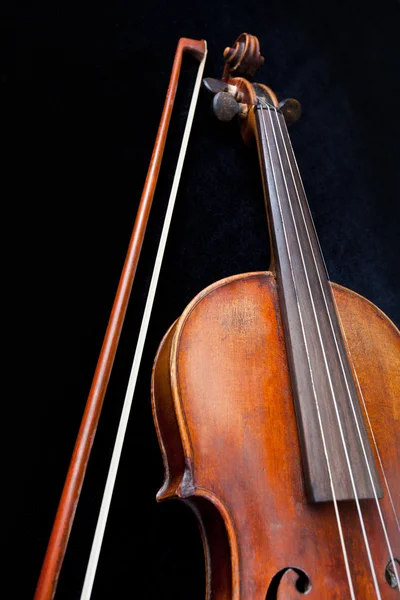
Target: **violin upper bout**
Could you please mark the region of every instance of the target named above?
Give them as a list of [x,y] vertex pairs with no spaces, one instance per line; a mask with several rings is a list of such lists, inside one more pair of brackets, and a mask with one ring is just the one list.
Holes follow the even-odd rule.
[[[195,298],[165,336],[157,355],[153,372],[152,391],[154,417],[165,467],[165,482],[158,495],[158,501],[173,497],[182,499],[194,510],[201,528],[206,558],[207,584],[212,591],[207,597],[237,600],[296,599],[310,592],[310,597],[332,600],[347,597],[348,589],[334,509],[331,503],[310,504],[306,497],[301,458],[276,281],[272,273],[253,273],[234,276],[213,284]],[[399,429],[393,425],[399,413],[400,373],[400,333],[379,309],[357,294],[339,286],[332,285],[351,362],[355,368],[392,494],[393,503],[398,511]],[[376,598],[354,503],[344,502],[340,507],[346,545],[357,597],[368,599]],[[394,598],[398,591],[388,586],[385,576],[389,559],[373,500],[363,501],[363,513],[383,598]],[[396,558],[400,556],[400,548],[396,525],[387,490],[379,502]]]

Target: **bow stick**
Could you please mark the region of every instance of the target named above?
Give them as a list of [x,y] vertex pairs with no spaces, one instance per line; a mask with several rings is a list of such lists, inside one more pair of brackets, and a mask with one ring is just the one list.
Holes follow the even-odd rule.
[[195,57],[200,63],[174,179],[145,308],[126,396],[120,422],[88,567],[82,597],[89,597],[93,582],[121,451],[140,362],[168,231],[198,94],[207,51],[206,41],[181,38],[178,43],[162,114],[126,257],[95,372],[52,530],[36,590],[34,600],[51,600],[54,596],[88,463],[124,320],[142,246],[159,173],[178,83],[183,53],[188,53]]

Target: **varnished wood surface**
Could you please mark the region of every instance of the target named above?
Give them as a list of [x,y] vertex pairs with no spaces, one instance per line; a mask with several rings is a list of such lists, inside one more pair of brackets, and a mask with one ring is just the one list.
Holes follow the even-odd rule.
[[[336,521],[332,503],[310,504],[306,499],[299,444],[275,279],[269,272],[234,276],[214,284],[197,296],[165,337],[156,359],[153,380],[153,409],[165,467],[165,481],[158,498],[181,497],[192,506],[200,522],[207,561],[207,599],[264,600],[273,577],[291,567],[304,571],[311,581],[310,598],[333,600],[350,597]],[[334,293],[342,320],[351,357],[354,363],[397,513],[400,509],[399,473],[400,415],[400,339],[398,331],[379,309],[358,295],[344,288],[333,286]],[[376,597],[354,502],[340,502],[339,509],[356,597],[371,600]],[[388,587],[384,573],[389,557],[374,499],[363,500],[361,506],[382,598],[398,598],[398,590]],[[386,488],[380,504],[395,557],[400,557],[400,538]],[[297,576],[287,571],[276,591],[277,598],[296,598],[302,595],[293,586]]]

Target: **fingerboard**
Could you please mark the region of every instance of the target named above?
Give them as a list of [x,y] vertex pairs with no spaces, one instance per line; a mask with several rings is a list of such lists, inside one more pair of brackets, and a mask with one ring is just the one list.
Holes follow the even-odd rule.
[[333,500],[365,499],[383,495],[374,458],[369,441],[351,367],[347,355],[337,312],[322,254],[284,119],[280,111],[262,100],[255,108],[258,148],[271,233],[290,374],[301,448],[307,494],[311,501],[318,502]]

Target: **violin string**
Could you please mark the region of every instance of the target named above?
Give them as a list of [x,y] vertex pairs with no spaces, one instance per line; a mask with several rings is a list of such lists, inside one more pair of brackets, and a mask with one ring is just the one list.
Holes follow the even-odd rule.
[[89,600],[91,595],[110,507],[124,441],[134,394],[149,323],[168,235],[187,147],[203,74],[207,53],[207,47],[205,47],[205,53],[199,65],[178,158],[161,234],[146,302],[125,397],[106,482],[96,528],[81,594],[80,600]]
[[[325,293],[318,268],[316,259],[302,205],[297,185],[295,180],[282,129],[278,115],[275,116],[280,130],[282,141],[286,154],[303,221],[316,269],[319,282],[323,296],[335,344],[346,386],[362,449],[373,491],[374,497],[385,539],[393,569],[397,584],[400,593],[399,577],[393,553],[385,523],[377,495],[370,466],[361,432],[352,397],[340,350],[338,344],[329,309]],[[352,358],[351,362],[358,386],[373,438],[376,443],[365,402]],[[386,477],[384,474],[385,482],[397,525],[398,521],[392,498]],[[343,325],[334,294],[332,293],[335,308],[340,323],[341,329],[345,336]],[[345,338],[346,346],[349,352],[349,347],[346,336]],[[291,204],[288,188],[286,186],[289,202]],[[379,455],[382,470],[384,469]],[[301,181],[300,173],[298,173],[300,181]],[[303,193],[305,198],[305,192],[303,187]],[[292,211],[293,221],[294,216]],[[286,137],[290,140],[289,136]]]
[[367,535],[358,498],[357,491],[348,450],[345,439],[342,422],[341,421],[337,402],[328,362],[316,310],[307,270],[292,206],[277,139],[270,108],[268,112],[278,157],[286,190],[289,205],[301,259],[303,265],[304,273],[308,290],[317,331],[327,375],[334,408],[341,438],[347,466],[353,491],[360,523],[371,572],[374,583],[375,589],[378,599],[381,598],[380,592]]
[[[326,297],[317,264],[309,232],[302,208],[301,203],[286,147],[278,115],[275,110],[276,116],[276,120],[280,130],[282,142],[285,149],[297,197],[309,243],[323,298],[337,352],[356,426],[373,491],[386,543],[397,580],[397,575],[395,563],[391,546],[380,506],[378,500],[370,466],[355,409],[353,400],[343,362]],[[345,445],[345,440],[342,430],[339,413],[336,407],[336,400],[332,385],[331,390],[334,403],[343,445],[354,492],[361,525],[365,541],[372,574],[375,582],[375,572],[372,566],[373,562],[369,547],[367,545],[367,536],[364,527],[361,510],[359,506],[350,460]],[[318,329],[319,330],[318,322],[304,258],[301,246],[289,191],[284,171],[278,144],[275,133],[275,128],[270,111],[270,118],[282,172],[291,213],[305,273],[311,300]],[[321,344],[323,345],[321,335],[320,337]],[[328,366],[325,360],[326,367],[328,372]],[[330,376],[329,379],[331,385]]]
[[260,108],[260,113],[264,126],[264,134],[266,141],[277,198],[282,226],[294,288],[297,306],[306,353],[315,403],[318,419],[325,458],[327,466],[328,474],[332,495],[337,524],[349,587],[352,600],[356,600],[355,597],[353,585],[345,542],[343,532],[336,496],[324,430],[321,417],[319,404],[316,392],[310,357],[305,332],[295,277],[292,259],[289,247],[285,223],[276,180],[272,157],[264,114],[264,109]]
[[[353,369],[353,371],[363,404],[376,452],[383,476],[395,519],[400,532],[400,526],[399,519],[394,504],[390,488],[383,465],[376,439],[373,430],[369,415],[355,367],[347,340],[346,333],[344,329],[341,317],[334,294],[332,294],[333,300],[340,324]],[[289,147],[291,157],[296,168],[297,173],[305,202],[308,211],[311,217],[311,212],[296,158],[287,129],[283,128],[284,134],[284,145],[286,152]],[[318,237],[315,228],[314,220],[311,218],[311,222],[314,229],[316,239],[320,249],[321,256],[323,260],[328,279],[330,279]],[[289,158],[289,165],[291,169],[291,162]],[[292,176],[295,182],[295,179],[292,171]],[[295,183],[296,191],[297,191],[296,181]]]
[[[359,501],[353,472],[344,433],[330,371],[320,327],[310,283],[302,249],[295,217],[281,157],[270,108],[268,112],[282,174],[294,227],[296,237],[304,272],[319,339],[325,366],[334,407],[345,457],[358,514],[360,524],[372,576],[377,597],[380,600],[381,596],[374,565]],[[315,269],[318,270],[314,254]],[[334,331],[332,327],[333,336],[336,340]],[[272,111],[276,114],[276,109]]]

